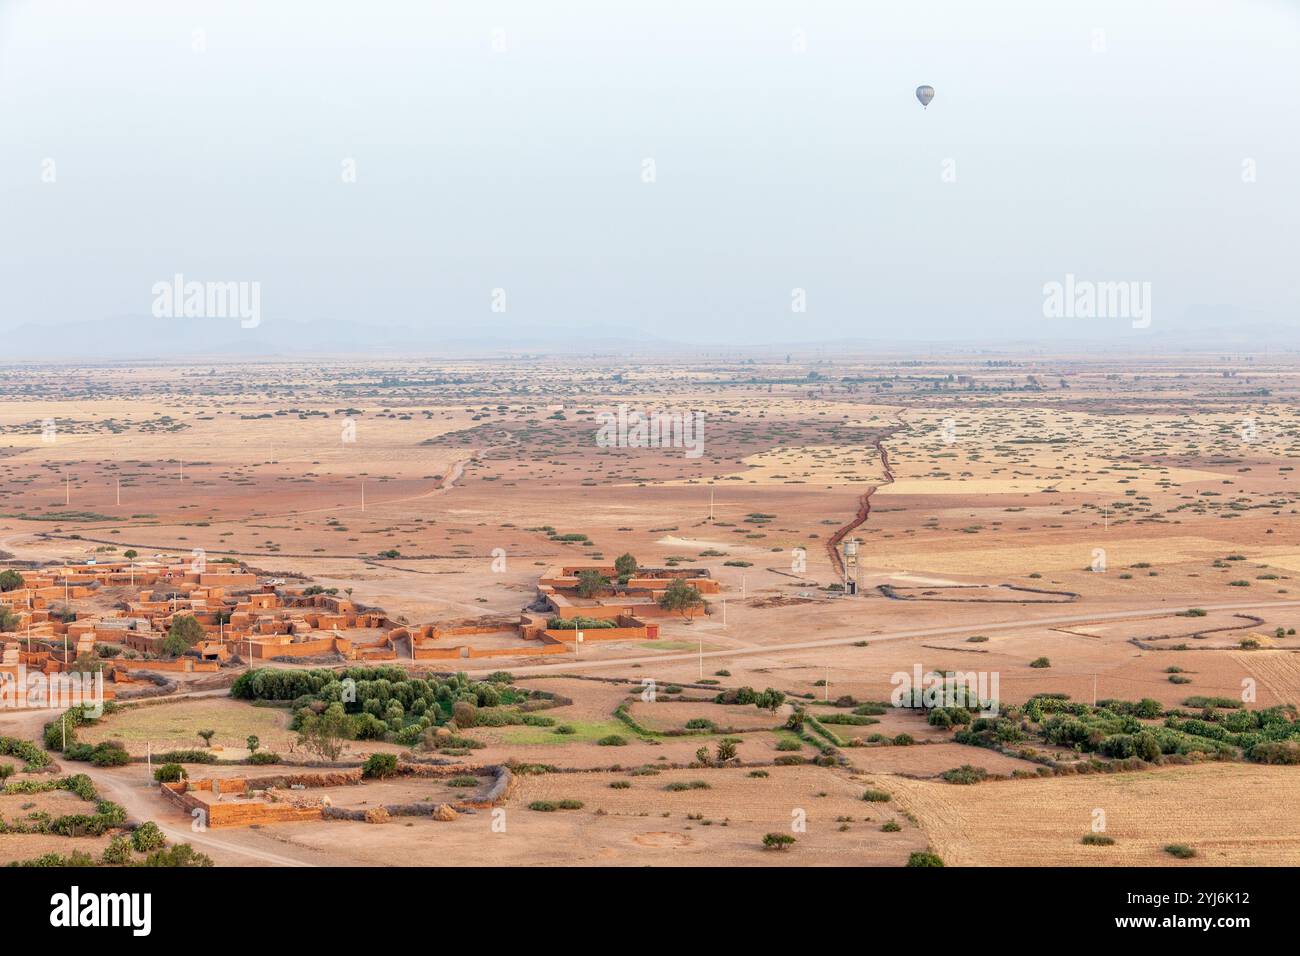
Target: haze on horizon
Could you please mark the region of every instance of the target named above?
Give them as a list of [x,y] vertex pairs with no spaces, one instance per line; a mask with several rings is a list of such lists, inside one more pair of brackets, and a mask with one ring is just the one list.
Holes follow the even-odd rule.
[[[153,285],[173,278],[261,283],[262,334],[288,323],[333,322],[417,327],[435,334],[571,338],[629,329],[692,344],[864,339],[1093,338],[1121,341],[1220,323],[1300,328],[1293,231],[1300,214],[1299,7],[1283,0],[1108,2],[712,3],[479,3],[185,2],[49,3],[0,1],[0,331],[130,317],[158,322],[212,321],[150,318]],[[1045,319],[1042,286],[1066,278],[1151,283],[1154,310],[1149,330],[1120,319]],[[912,94],[919,83],[937,89],[924,111]],[[792,290],[805,290],[808,311],[792,312]],[[492,312],[492,290],[506,290],[507,311]],[[51,336],[51,358],[71,344]]]

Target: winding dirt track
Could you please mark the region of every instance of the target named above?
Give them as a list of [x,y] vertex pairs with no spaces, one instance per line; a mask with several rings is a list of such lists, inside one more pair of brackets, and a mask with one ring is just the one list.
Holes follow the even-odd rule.
[[900,409],[896,416],[897,424],[883,432],[872,441],[880,457],[885,477],[884,481],[879,485],[869,487],[860,499],[858,511],[852,521],[838,530],[827,539],[826,545],[828,556],[838,575],[842,578],[844,574],[844,566],[840,551],[840,543],[848,534],[868,520],[871,508],[870,498],[879,487],[893,483],[895,477],[889,462],[888,452],[884,445],[884,441],[906,426],[903,416],[905,409]]

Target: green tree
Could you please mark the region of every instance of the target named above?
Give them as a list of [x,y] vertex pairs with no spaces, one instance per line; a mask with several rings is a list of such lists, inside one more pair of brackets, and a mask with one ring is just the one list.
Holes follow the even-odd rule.
[[178,615],[173,617],[168,633],[161,643],[160,648],[164,654],[174,657],[182,655],[203,639],[205,635],[202,626],[193,615]]
[[350,721],[341,704],[335,703],[330,705],[319,715],[305,709],[300,716],[298,744],[324,760],[335,761],[342,752],[351,727]]
[[659,601],[660,607],[666,610],[679,612],[685,618],[691,610],[703,606],[704,602],[698,589],[681,578],[674,580],[664,592]]
[[19,624],[19,617],[7,607],[0,606],[0,632],[8,633],[16,631]]
[[0,592],[6,592],[15,590],[23,586],[23,579],[20,573],[12,569],[8,569],[0,572]]
[[634,556],[629,553],[624,553],[615,560],[614,568],[620,583],[624,583],[638,571],[638,564]]
[[204,730],[199,730],[197,733],[203,740],[206,746],[210,748],[212,739],[215,734],[215,730],[206,729]]
[[397,759],[395,755],[388,753],[372,753],[367,758],[363,766],[363,777],[369,778],[382,779],[397,775]]
[[588,569],[580,572],[578,578],[577,589],[579,596],[588,599],[593,598],[609,585],[609,579],[593,569]]
[[254,735],[249,735],[246,739],[246,745],[250,753],[256,753],[260,745],[260,740],[258,736]]

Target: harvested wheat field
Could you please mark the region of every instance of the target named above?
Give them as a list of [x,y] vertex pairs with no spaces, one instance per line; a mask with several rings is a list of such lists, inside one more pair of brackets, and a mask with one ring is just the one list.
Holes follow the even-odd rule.
[[[1270,866],[1293,865],[1300,850],[1300,817],[1291,811],[1300,790],[1291,768],[1209,764],[1112,775],[1103,774],[986,783],[966,786],[893,778],[884,783],[901,807],[915,814],[937,851],[952,864],[972,866],[1034,865],[1040,866],[1195,865]],[[1091,846],[1079,842],[1090,831],[1104,813],[1104,835],[1115,840],[1114,846]],[[1170,844],[1188,844],[1198,852],[1194,858],[1179,862],[1163,850]]]

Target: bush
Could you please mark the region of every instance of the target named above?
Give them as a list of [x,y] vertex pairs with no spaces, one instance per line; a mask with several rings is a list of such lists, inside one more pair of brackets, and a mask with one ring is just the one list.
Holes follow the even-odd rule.
[[988,778],[988,771],[984,768],[967,764],[941,773],[941,778],[947,782],[960,785],[974,785]]
[[194,850],[190,844],[182,844],[166,849],[160,849],[148,855],[141,866],[148,867],[213,867],[213,861],[209,857]]
[[1051,664],[1049,658],[1042,656],[1030,662],[1029,665],[1032,668],[1050,668]]
[[762,839],[762,844],[765,849],[783,851],[787,849],[796,842],[795,838],[787,834],[777,833],[767,833]]
[[453,719],[459,728],[464,729],[472,728],[477,722],[477,709],[475,705],[465,701],[457,701],[453,704],[452,713]]
[[626,738],[617,734],[611,734],[601,738],[596,743],[601,746],[626,746],[628,742]]
[[116,741],[106,741],[94,747],[89,761],[96,767],[124,766],[130,762],[130,757],[122,744]]
[[156,755],[158,760],[165,763],[193,763],[210,764],[216,762],[216,756],[212,752],[201,750],[175,750]]
[[899,832],[902,828],[895,820],[885,821],[880,828],[882,832]]
[[863,792],[862,799],[868,802],[887,802],[892,799],[889,793],[881,790],[868,788]]
[[132,861],[132,844],[129,838],[121,835],[113,839],[103,852],[100,862],[106,865],[126,865]]
[[529,809],[540,812],[554,812],[558,810],[574,810],[581,809],[584,804],[580,801],[569,799],[554,801],[542,800],[534,801],[529,804]]
[[267,751],[257,751],[249,755],[248,763],[254,765],[264,765],[279,763],[281,758],[278,753]]
[[155,770],[153,775],[155,780],[161,783],[180,781],[184,775],[184,769],[180,763],[166,763]]
[[395,755],[390,753],[371,753],[364,762],[362,774],[365,778],[383,779],[393,776],[397,773],[397,759]]
[[939,856],[931,852],[925,851],[911,852],[906,867],[943,867],[944,863]]
[[31,772],[42,768],[50,764],[50,758],[44,751],[29,741],[11,737],[0,737],[0,754],[16,757],[24,762],[24,772]]
[[1090,833],[1083,836],[1080,841],[1083,845],[1106,846],[1113,845],[1116,841],[1112,838],[1098,833]]
[[131,833],[131,844],[138,852],[147,853],[161,848],[165,845],[166,840],[160,828],[154,823],[150,821],[142,824]]
[[1278,764],[1293,765],[1300,764],[1300,744],[1293,742],[1281,742],[1263,741],[1253,745],[1248,752],[1248,757],[1253,761],[1268,764]]
[[1179,859],[1187,859],[1197,856],[1197,851],[1193,848],[1185,844],[1171,844],[1164,848],[1165,852]]

